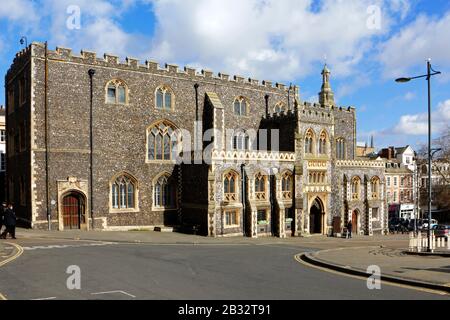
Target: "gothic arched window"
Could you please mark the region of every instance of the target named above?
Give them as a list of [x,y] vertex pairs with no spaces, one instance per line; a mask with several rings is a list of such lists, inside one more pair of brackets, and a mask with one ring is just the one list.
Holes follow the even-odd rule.
[[224,187],[224,197],[225,201],[234,202],[238,201],[238,187],[237,185],[238,181],[238,177],[239,177],[237,173],[233,171],[231,171],[224,175],[223,185]]
[[251,148],[251,142],[250,137],[246,132],[239,130],[233,135],[232,148],[234,150],[243,151],[252,149]]
[[166,110],[173,110],[174,108],[174,96],[173,92],[170,88],[166,86],[163,86],[156,89],[156,107],[157,109]]
[[287,171],[282,176],[282,198],[285,200],[291,200],[293,196],[293,177],[291,173]]
[[371,181],[371,194],[372,199],[379,199],[380,193],[380,179],[377,177],[373,177]]
[[327,142],[328,140],[327,135],[325,131],[322,131],[322,132],[319,139],[319,154],[323,155],[326,154],[327,154]]
[[164,161],[170,161],[175,160],[179,154],[180,138],[178,130],[171,124],[166,121],[162,121],[152,126],[147,130],[148,146],[148,154],[147,156],[149,161],[153,161],[157,160]]
[[354,177],[352,180],[352,185],[351,183],[352,191],[352,200],[360,200],[361,184],[361,179],[358,177]]
[[255,191],[256,199],[259,200],[266,200],[267,198],[267,190],[266,186],[267,182],[267,176],[264,175],[260,173],[258,173],[255,177]]
[[305,139],[305,154],[314,154],[314,140],[315,136],[313,131],[314,130],[310,129],[306,132]]
[[128,89],[126,83],[121,80],[116,79],[109,81],[106,87],[106,103],[111,104],[127,104],[128,102]]
[[238,116],[245,116],[247,115],[249,110],[248,111],[249,105],[247,99],[243,97],[238,97],[240,98],[236,98],[234,102],[234,114]]
[[287,111],[286,104],[282,102],[278,102],[275,106],[274,111],[277,114],[281,114],[279,113],[285,112]]
[[126,209],[135,209],[137,200],[136,186],[137,184],[135,179],[130,176],[126,174],[122,174],[112,181],[111,188],[111,192],[112,208],[115,209],[125,210]]
[[154,183],[154,196],[153,194],[154,202],[154,207],[157,208],[173,209],[177,207],[177,185],[175,180],[172,176],[167,173],[163,173]]
[[346,158],[346,146],[345,139],[343,138],[338,138],[336,141],[336,158],[340,160],[345,160]]

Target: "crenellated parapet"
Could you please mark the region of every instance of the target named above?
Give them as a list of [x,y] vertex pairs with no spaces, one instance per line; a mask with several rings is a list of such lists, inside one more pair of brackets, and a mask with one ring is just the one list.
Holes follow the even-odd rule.
[[384,169],[385,166],[384,161],[378,160],[371,161],[369,160],[339,160],[337,161],[336,162],[336,166],[339,167],[344,167],[369,168],[380,168]]
[[[116,55],[105,53],[102,59],[98,57],[96,52],[84,50],[81,51],[79,55],[73,53],[69,48],[58,47],[54,50],[48,50],[48,58],[51,60],[56,60],[60,62],[65,62],[76,63],[108,68],[118,68],[127,71],[135,71],[187,79],[195,81],[210,81],[218,84],[222,83],[228,85],[232,84],[250,88],[256,88],[268,90],[275,93],[286,93],[290,90],[289,86],[265,80],[262,81],[237,75],[232,76],[221,72],[216,74],[212,71],[208,70],[199,70],[187,66],[181,69],[176,64],[167,64],[163,67],[157,62],[150,60],[141,63],[139,59],[128,57],[123,61]],[[45,44],[33,42],[27,50],[32,52],[33,57],[45,59]]]
[[6,81],[8,82],[19,70],[23,68],[23,67],[30,58],[31,56],[32,46],[28,46],[22,50],[17,53],[14,59],[13,63],[10,68],[7,72],[6,77]]

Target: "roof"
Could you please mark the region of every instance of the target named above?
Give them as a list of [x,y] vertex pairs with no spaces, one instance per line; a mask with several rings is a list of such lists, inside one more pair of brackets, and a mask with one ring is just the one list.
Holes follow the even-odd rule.
[[207,92],[206,94],[210,101],[213,106],[218,109],[224,109],[224,108],[217,94],[213,92]]

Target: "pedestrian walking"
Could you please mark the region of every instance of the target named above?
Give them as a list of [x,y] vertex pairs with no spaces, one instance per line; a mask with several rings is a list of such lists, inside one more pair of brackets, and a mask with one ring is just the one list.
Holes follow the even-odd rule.
[[352,230],[353,224],[352,226],[352,221],[350,220],[347,225],[347,239],[353,238],[352,237]]
[[4,201],[1,207],[0,205],[0,235],[2,232],[2,228],[4,224],[3,218],[4,220],[4,213],[6,209],[6,204]]
[[4,223],[6,228],[4,232],[0,235],[0,238],[6,239],[8,233],[11,235],[12,239],[16,239],[15,235],[15,231],[17,218],[15,213],[13,209],[13,205],[9,204],[8,208],[5,211],[3,216],[4,218]]

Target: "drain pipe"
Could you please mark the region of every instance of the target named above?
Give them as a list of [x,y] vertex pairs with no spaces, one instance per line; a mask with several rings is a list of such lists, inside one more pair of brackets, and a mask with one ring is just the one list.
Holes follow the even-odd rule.
[[246,164],[242,164],[241,167],[241,186],[242,190],[241,193],[243,209],[243,232],[245,238],[247,236],[246,221],[246,201],[247,197],[246,186],[245,165]]
[[94,69],[90,69],[88,72],[90,79],[90,179],[89,183],[90,189],[90,212],[91,224],[91,228],[93,231],[95,227],[94,222],[94,213],[93,207],[94,203],[93,198],[93,78],[96,72]]
[[46,206],[47,210],[48,230],[51,231],[51,213],[49,189],[49,145],[48,141],[49,137],[48,132],[48,44],[49,43],[45,42],[45,55],[44,78],[44,102],[45,124],[45,160],[46,182]]

